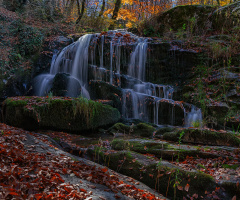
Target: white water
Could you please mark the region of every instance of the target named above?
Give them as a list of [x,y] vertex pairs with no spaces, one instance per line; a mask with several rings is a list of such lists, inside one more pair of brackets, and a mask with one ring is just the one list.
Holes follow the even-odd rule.
[[197,126],[202,127],[202,114],[201,109],[199,109],[196,107],[192,105],[191,107],[191,111],[187,113],[186,112],[185,121],[185,127],[192,127]]
[[[88,84],[88,56],[89,44],[91,40],[92,36],[91,34],[87,34],[82,37],[76,42],[66,47],[62,50],[58,56],[54,55],[52,61],[50,72],[49,74],[38,75],[35,79],[35,86],[34,84],[36,90],[35,94],[38,96],[43,96],[47,95],[50,90],[52,86],[53,80],[57,73],[66,73],[70,75],[68,85],[67,96],[76,96],[80,95],[80,94],[86,98],[90,99],[90,96],[86,88]],[[70,59],[73,57],[75,59]]]

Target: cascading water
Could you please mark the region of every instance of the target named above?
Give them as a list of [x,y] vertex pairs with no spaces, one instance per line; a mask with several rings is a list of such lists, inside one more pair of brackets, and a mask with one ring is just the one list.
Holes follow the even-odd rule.
[[35,78],[35,83],[36,95],[41,96],[47,95],[50,90],[52,86],[53,80],[57,73],[64,73],[69,74],[69,81],[68,85],[67,96],[72,96],[74,97],[80,95],[80,94],[86,98],[90,99],[89,93],[86,88],[88,81],[88,56],[89,44],[93,35],[89,34],[82,37],[76,42],[64,48],[57,57],[56,59],[53,58],[50,70],[50,74],[46,74],[40,75]]
[[[140,38],[130,33],[123,31],[114,31],[105,35],[99,34],[88,34],[83,36],[76,42],[68,46],[61,51],[58,56],[54,55],[49,74],[38,75],[35,80],[36,95],[41,96],[46,95],[51,89],[55,76],[59,73],[65,73],[69,79],[67,89],[66,96],[70,96],[75,97],[81,95],[89,99],[88,80],[107,82],[112,85],[121,89],[122,93],[121,102],[122,100],[122,116],[126,118],[132,118],[139,119],[157,124],[169,124],[173,125],[184,124],[182,119],[184,117],[185,126],[191,126],[196,121],[201,121],[201,110],[193,106],[190,112],[186,112],[181,102],[172,101],[174,91],[173,87],[166,85],[154,84],[149,82],[145,82],[146,78],[146,67],[149,39]],[[183,112],[182,118],[178,116],[179,110]],[[128,63],[123,64],[122,60],[128,60]],[[180,122],[178,118],[181,118]]]
[[187,113],[186,112],[185,122],[185,126],[188,127],[192,127],[196,126],[198,127],[202,127],[202,116],[201,109],[199,109],[193,105],[191,105],[191,111]]

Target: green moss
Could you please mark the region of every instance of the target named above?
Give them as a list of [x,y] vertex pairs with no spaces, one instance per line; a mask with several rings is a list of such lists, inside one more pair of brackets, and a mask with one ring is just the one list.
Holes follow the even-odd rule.
[[118,133],[124,133],[128,134],[130,130],[130,126],[125,125],[121,123],[117,123],[115,124],[107,130],[109,131],[107,132],[113,133],[111,134]]
[[167,132],[171,132],[175,130],[175,128],[171,127],[163,127],[165,128],[161,128],[156,131],[155,135],[162,135]]
[[116,150],[125,150],[129,149],[130,144],[129,143],[129,142],[122,139],[114,139],[111,143],[113,149]]
[[137,134],[143,137],[152,137],[153,133],[155,130],[156,129],[152,126],[145,123],[140,123],[135,127],[134,128],[134,134]]
[[163,134],[163,139],[165,140],[172,141],[176,141],[174,142],[178,141],[179,135],[178,136],[177,132],[168,132]]
[[225,164],[224,164],[221,166],[225,169],[232,169],[236,170],[239,166],[238,164],[231,165]]
[[26,106],[28,101],[26,100],[22,100],[14,101],[10,99],[7,99],[7,101],[6,99],[4,103],[11,107],[20,106]]

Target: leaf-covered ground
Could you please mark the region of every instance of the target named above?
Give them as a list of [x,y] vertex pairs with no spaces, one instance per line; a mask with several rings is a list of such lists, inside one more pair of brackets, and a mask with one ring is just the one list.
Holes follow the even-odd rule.
[[[177,149],[187,150],[189,151],[194,150],[194,152],[202,152],[198,155],[206,155],[206,157],[191,156],[187,156],[184,158],[181,156],[181,161],[168,161],[174,166],[178,166],[185,170],[190,171],[196,171],[208,174],[212,176],[219,187],[217,187],[212,191],[205,191],[205,197],[202,197],[204,199],[222,199],[220,194],[224,193],[225,189],[221,186],[223,182],[230,182],[235,189],[239,190],[240,172],[240,165],[239,148],[235,148],[227,146],[209,146],[199,145],[197,146],[185,144],[172,143],[171,145]],[[91,138],[81,137],[78,135],[68,134],[63,132],[45,131],[43,132],[52,138],[59,143],[69,144],[73,150],[75,150],[74,154],[77,154],[78,150],[81,155],[85,153],[84,150],[89,144],[91,149],[94,146],[101,149],[106,155],[110,154],[114,152],[112,149],[111,144],[109,140],[110,138],[103,139],[99,139],[96,144],[96,138],[92,138],[92,145],[91,143]],[[163,162],[158,156],[151,154],[147,153],[143,155],[160,163]],[[198,194],[194,194],[193,196],[189,195],[186,196],[186,199],[196,199],[201,197]],[[187,186],[181,186],[181,184],[177,188],[178,190],[182,190]],[[161,140],[155,139],[154,142],[167,142]],[[136,157],[132,162],[134,163],[138,158]],[[235,194],[232,194],[233,199],[236,198]],[[131,166],[129,169],[130,170],[134,169]],[[148,158],[145,162],[149,162]],[[149,149],[146,146],[145,150]],[[117,166],[120,163],[116,163]],[[172,173],[170,171],[166,173]],[[149,176],[153,176],[150,173]],[[151,177],[154,179],[155,177]]]
[[0,124],[0,157],[1,161],[0,166],[0,199],[83,199],[143,199],[163,199],[146,186],[130,178],[118,174],[106,168],[80,158],[74,157],[53,146],[49,137],[15,128],[4,124]]

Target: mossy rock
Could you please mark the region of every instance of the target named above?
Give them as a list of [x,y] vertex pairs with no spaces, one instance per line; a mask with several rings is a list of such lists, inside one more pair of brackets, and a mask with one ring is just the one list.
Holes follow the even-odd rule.
[[173,127],[162,127],[164,128],[160,128],[156,131],[155,136],[159,135],[163,135],[165,133],[174,131],[176,129]]
[[127,150],[129,148],[130,144],[128,141],[121,139],[114,139],[111,143],[113,149],[116,150]]
[[188,184],[190,185],[188,193],[183,190],[177,190],[176,197],[177,195],[177,199],[182,199],[182,197],[188,194],[192,194],[196,193],[203,196],[205,191],[211,191],[215,189],[216,185],[212,177],[206,174],[198,172],[189,172],[175,166],[165,161],[157,162],[153,159],[147,157],[130,151],[112,152],[108,152],[102,151],[98,148],[94,149],[88,149],[87,151],[90,156],[96,161],[96,157],[99,163],[106,165],[111,169],[121,173],[128,176],[132,177],[142,182],[148,186],[154,189],[158,189],[160,193],[165,194],[168,189],[168,196],[173,198],[174,192],[174,188],[173,186],[176,175],[181,181],[180,185],[184,188]]
[[138,125],[134,127],[134,134],[141,135],[139,136],[146,137],[152,137],[153,135],[154,130],[155,132],[155,128],[152,126],[148,124],[144,123],[139,123]]
[[124,133],[128,134],[130,130],[130,126],[126,125],[122,123],[117,123],[115,124],[111,127],[108,129],[108,132],[112,134],[119,133]]
[[110,106],[82,98],[67,98],[55,97],[51,98],[43,97],[17,97],[13,98],[9,98],[5,100],[3,105],[4,115],[4,120],[7,124],[28,129],[28,130],[42,128],[49,128],[61,130],[74,131],[90,130],[95,129],[99,127],[108,125],[116,122],[120,119],[120,114],[117,109],[113,108]]
[[[146,23],[142,26],[146,29],[144,29],[145,36],[153,36],[152,32],[156,34],[160,34],[161,35],[165,32],[170,30],[177,31],[183,28],[183,26],[189,27],[191,26],[192,27],[192,31],[198,33],[205,28],[206,24],[208,21],[209,16],[215,9],[215,8],[211,6],[193,5],[180,5],[182,6],[177,6],[167,11],[156,16],[145,22]],[[156,27],[156,24],[158,24],[157,28],[151,32],[146,30],[151,30],[151,27]]]
[[107,83],[102,81],[90,81],[89,86],[90,93],[91,99],[111,100],[113,101],[113,107],[117,108],[120,112],[121,111],[121,107],[122,103],[121,104],[122,91],[121,89]]
[[239,147],[240,145],[240,139],[238,138],[233,134],[229,132],[219,132],[207,129],[196,129],[192,128],[194,129],[184,129],[173,132],[166,133],[162,136],[164,140],[173,141],[179,141],[179,138],[180,134],[184,134],[183,135],[181,139],[182,142],[192,143],[199,144],[211,145],[230,146],[234,146]]

